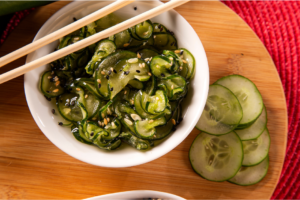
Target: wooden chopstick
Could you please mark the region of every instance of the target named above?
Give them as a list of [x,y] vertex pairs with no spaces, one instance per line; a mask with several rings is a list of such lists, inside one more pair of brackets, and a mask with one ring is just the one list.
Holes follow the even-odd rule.
[[0,67],[1,67],[15,60],[36,50],[48,44],[61,38],[66,35],[75,31],[111,13],[135,1],[136,0],[118,0],[106,6],[70,24],[46,36],[23,47],[11,53],[0,58]]
[[104,38],[106,38],[117,33],[142,22],[146,20],[154,17],[162,13],[181,5],[191,0],[172,0],[168,2],[152,9],[132,18],[122,22],[118,24],[107,29],[90,36],[84,39],[73,44],[51,53],[43,57],[26,64],[22,66],[0,75],[0,84],[1,84],[12,79],[28,72],[38,67],[49,63],[67,55],[90,45]]

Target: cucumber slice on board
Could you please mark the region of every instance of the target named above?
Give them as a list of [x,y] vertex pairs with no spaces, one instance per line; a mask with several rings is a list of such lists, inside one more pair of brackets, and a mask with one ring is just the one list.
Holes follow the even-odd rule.
[[236,134],[237,133],[241,140],[251,140],[255,139],[261,135],[265,129],[267,124],[267,114],[265,106],[264,106],[263,110],[261,114],[257,120],[249,127],[244,129],[239,130],[235,130]]
[[190,162],[194,171],[204,178],[208,180],[221,182],[232,178],[239,170],[242,164],[243,158],[243,150],[242,143],[236,133],[232,132],[225,135],[218,136],[210,135],[206,133],[202,132],[196,138],[193,142],[190,149],[189,154]]
[[195,126],[200,130],[212,134],[216,135],[220,135],[228,133],[235,129],[239,123],[242,118],[243,114],[241,106],[239,102],[233,93],[228,89],[220,85],[211,85],[209,88],[208,98],[203,112],[199,120]]
[[260,93],[254,83],[248,79],[240,75],[230,75],[217,80],[214,84],[222,85],[230,90],[231,90],[238,99],[242,107],[243,111],[243,117],[238,127],[240,126],[245,128],[245,125],[249,125],[253,123],[260,115],[263,109],[264,104],[263,103],[262,97]]
[[269,133],[267,127],[264,131],[257,139],[253,140],[242,141],[243,145],[244,153],[244,159],[242,165],[245,166],[251,166],[256,165],[263,161],[268,155],[269,150],[270,146],[270,138]]
[[269,163],[269,157],[266,157],[262,162],[257,165],[249,167],[246,167],[242,166],[236,175],[232,178],[228,180],[230,182],[239,185],[246,186],[255,184],[261,181],[266,175],[268,171]]

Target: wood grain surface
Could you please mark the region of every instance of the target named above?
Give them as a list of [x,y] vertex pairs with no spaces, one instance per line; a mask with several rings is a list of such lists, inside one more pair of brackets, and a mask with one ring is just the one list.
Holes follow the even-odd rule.
[[[111,193],[132,190],[155,190],[175,194],[188,199],[247,199],[267,199],[271,197],[278,181],[284,160],[287,138],[287,114],[285,98],[278,74],[271,58],[263,45],[255,34],[242,19],[220,2],[192,1],[176,9],[193,27],[199,36],[205,48],[209,62],[211,83],[223,76],[235,73],[246,76],[253,81],[261,92],[268,112],[268,126],[271,136],[270,159],[270,167],[267,175],[260,183],[253,186],[242,187],[225,182],[220,183],[208,181],[203,179],[193,172],[188,159],[188,153],[190,145],[199,132],[194,129],[188,137],[177,147],[169,153],[158,159],[149,163],[134,167],[115,169],[98,167],[87,164],[70,157],[55,146],[44,136],[35,123],[30,113],[26,103],[23,85],[23,77],[19,77],[0,86],[0,199],[79,199]],[[0,48],[0,57],[31,42],[38,30],[49,17],[69,2],[61,1],[39,8],[29,15],[13,32]],[[25,58],[22,58],[0,69],[0,74],[25,63]]]

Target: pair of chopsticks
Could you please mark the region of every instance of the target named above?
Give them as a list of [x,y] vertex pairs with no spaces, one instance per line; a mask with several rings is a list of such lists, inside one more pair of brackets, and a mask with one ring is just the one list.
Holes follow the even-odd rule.
[[[160,14],[183,4],[191,0],[172,0],[168,2],[152,9],[148,11],[102,31],[95,34],[73,44],[51,53],[43,57],[38,59],[12,70],[0,75],[0,84],[1,84],[14,78],[24,74],[40,66],[47,64],[67,55],[77,51],[88,46],[97,42],[102,39],[106,38],[129,28],[146,20],[154,17]],[[73,32],[86,25],[95,21],[100,18],[105,16],[135,1],[133,0],[117,0],[117,1],[81,19],[58,30],[40,39],[17,50],[7,55],[0,58],[0,67],[9,63],[40,48],[68,34]]]

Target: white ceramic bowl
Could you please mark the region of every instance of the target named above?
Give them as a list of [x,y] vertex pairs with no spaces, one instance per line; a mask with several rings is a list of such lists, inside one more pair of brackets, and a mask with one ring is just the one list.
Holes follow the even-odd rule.
[[111,199],[116,200],[120,199],[125,200],[139,200],[149,198],[169,199],[176,200],[185,200],[184,198],[168,193],[155,191],[147,190],[133,190],[135,191],[130,191],[115,193],[104,195],[94,197],[86,199],[84,200],[104,200]]
[[[186,48],[193,54],[196,60],[196,73],[191,83],[187,98],[183,101],[183,120],[174,133],[165,141],[146,152],[141,152],[127,145],[123,145],[117,150],[109,152],[98,149],[97,147],[84,144],[77,141],[70,132],[70,128],[62,127],[57,125],[61,118],[58,114],[53,115],[50,110],[54,107],[52,103],[46,100],[38,88],[38,84],[41,73],[47,68],[43,66],[26,74],[24,82],[26,98],[29,108],[34,119],[41,130],[50,141],[63,151],[73,157],[90,164],[106,167],[126,167],[133,166],[149,162],[162,156],[172,150],[178,145],[187,137],[194,127],[202,112],[206,101],[209,84],[209,73],[206,55],[203,47],[196,33],[186,20],[174,10],[162,14],[150,20],[161,23],[174,32],[178,42],[178,46]],[[80,18],[110,3],[110,1],[92,1],[88,2],[82,1],[77,1],[69,4],[61,9],[50,18],[42,27],[37,34],[34,40],[38,39],[74,21],[72,17]],[[137,1],[117,11],[116,14],[122,18],[126,19],[150,9],[161,4],[159,1]],[[54,42],[28,55],[26,63],[53,52],[58,43]],[[137,7],[136,11],[132,8]]]

